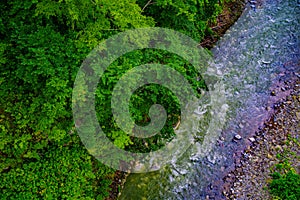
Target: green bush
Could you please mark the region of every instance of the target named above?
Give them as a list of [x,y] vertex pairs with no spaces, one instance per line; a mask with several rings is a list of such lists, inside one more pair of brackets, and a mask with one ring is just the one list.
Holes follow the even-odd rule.
[[273,172],[271,175],[272,179],[269,185],[269,190],[271,194],[275,197],[277,197],[284,200],[295,200],[300,199],[300,176],[292,166],[289,160],[293,156],[293,152],[288,150],[285,150],[282,155],[280,154],[277,155],[277,158],[281,159],[281,162],[277,164],[271,169]]
[[46,150],[39,152],[39,158],[34,160],[30,159],[25,161],[20,165],[5,172],[0,174],[0,181],[1,199],[82,199],[101,199],[106,196],[108,192],[107,189],[110,184],[109,177],[111,177],[113,172],[110,168],[103,166],[96,166],[95,160],[89,156],[84,148],[77,143],[73,144],[68,144],[60,146],[50,144]]
[[300,175],[296,173],[292,170],[289,170],[288,172],[284,174],[280,174],[279,172],[275,172],[271,175],[273,179],[269,186],[271,194],[281,198],[281,199],[288,200],[296,200],[300,199]]

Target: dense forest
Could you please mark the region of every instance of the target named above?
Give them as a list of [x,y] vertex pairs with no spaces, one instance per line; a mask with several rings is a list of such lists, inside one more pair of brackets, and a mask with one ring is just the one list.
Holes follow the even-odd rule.
[[[97,44],[113,35],[126,30],[144,27],[164,27],[179,31],[191,37],[200,43],[204,37],[213,34],[210,28],[216,21],[217,17],[222,11],[224,0],[69,0],[3,0],[0,4],[0,149],[0,187],[1,199],[104,199],[108,196],[115,173],[115,170],[103,165],[88,153],[75,130],[72,115],[72,91],[75,78],[81,64],[87,55]],[[150,138],[145,148],[145,141],[139,141],[120,132],[115,126],[111,117],[111,113],[108,109],[111,91],[119,76],[132,67],[151,62],[164,63],[171,63],[176,70],[182,71],[195,88],[205,88],[205,84],[195,79],[198,75],[188,62],[175,55],[160,51],[141,50],[130,53],[114,62],[100,82],[99,89],[97,93],[97,112],[102,113],[99,122],[104,126],[108,137],[120,148],[147,152],[161,147],[160,138],[169,138],[173,137],[172,126],[177,122],[178,106],[171,93],[157,86],[150,86],[138,91],[132,102],[132,117],[141,124],[146,123],[148,110],[151,105],[158,102],[169,106],[166,111],[174,111],[167,125],[156,137]],[[146,105],[141,109],[138,104]],[[155,94],[147,95],[151,91]]]

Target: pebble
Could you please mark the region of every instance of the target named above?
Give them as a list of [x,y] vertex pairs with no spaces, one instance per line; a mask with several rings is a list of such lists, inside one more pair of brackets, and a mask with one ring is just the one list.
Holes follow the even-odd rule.
[[274,157],[272,155],[268,153],[267,156],[267,158],[272,159]]
[[251,137],[250,136],[249,141],[253,143],[254,141],[255,143],[255,138]]
[[234,137],[235,139],[240,140],[243,138],[238,134],[237,133]]
[[300,119],[300,112],[296,112],[296,116],[299,121]]
[[[262,63],[265,64],[270,64],[272,62],[268,61],[262,60]],[[255,5],[252,5],[250,6],[255,8]]]
[[272,91],[271,94],[271,96],[276,96],[276,95],[275,91]]

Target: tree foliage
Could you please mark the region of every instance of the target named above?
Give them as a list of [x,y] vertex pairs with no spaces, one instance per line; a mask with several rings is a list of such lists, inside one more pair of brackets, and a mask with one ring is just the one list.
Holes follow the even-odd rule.
[[182,32],[199,41],[203,39],[210,31],[209,24],[215,21],[217,16],[221,13],[222,9],[223,0],[188,0],[184,1],[180,0],[158,0],[156,1],[142,0],[137,2],[144,8],[144,13],[148,16],[152,16],[155,20],[157,22],[157,26],[169,28],[177,30]]
[[[77,72],[86,55],[100,42],[114,34],[124,30],[143,27],[160,26],[174,29],[190,35],[200,41],[208,29],[208,23],[220,13],[220,6],[217,1],[197,0],[182,1],[172,0],[158,0],[154,3],[144,8],[148,1],[141,0],[11,0],[3,0],[0,4],[0,151],[0,175],[1,179],[0,188],[6,198],[13,199],[20,198],[24,199],[35,198],[77,198],[81,197],[102,199],[107,195],[108,187],[113,171],[93,160],[85,150],[76,133],[71,132],[73,125],[71,107],[71,97],[73,85]],[[131,105],[133,118],[142,124],[147,122],[147,110],[152,103],[159,102],[170,105],[169,110],[175,110],[167,128],[163,130],[161,135],[148,141],[150,147],[146,149],[141,141],[134,143],[134,139],[121,132],[113,124],[110,111],[106,110],[110,97],[111,89],[120,76],[127,70],[142,63],[155,62],[171,63],[177,70],[184,72],[187,79],[193,84],[195,88],[204,87],[203,83],[195,81],[197,74],[187,62],[173,55],[169,55],[163,52],[148,52],[148,56],[142,56],[143,51],[138,51],[119,59],[110,68],[102,79],[112,83],[100,85],[98,90],[97,111],[106,115],[98,121],[106,128],[106,132],[117,147],[145,151],[157,149],[160,145],[158,141],[162,138],[170,138],[172,134],[171,129],[178,113],[178,106],[170,91],[152,86],[146,88],[135,95]],[[149,96],[145,94],[149,90],[156,94]],[[144,109],[140,109],[141,102],[145,105]],[[124,65],[123,72],[119,66]]]

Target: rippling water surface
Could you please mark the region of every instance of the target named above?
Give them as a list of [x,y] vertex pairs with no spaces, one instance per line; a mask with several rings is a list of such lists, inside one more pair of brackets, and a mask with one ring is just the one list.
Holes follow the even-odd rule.
[[[226,89],[227,104],[229,105],[226,120],[226,124],[220,135],[220,137],[209,154],[204,157],[198,156],[193,147],[177,162],[157,172],[142,174],[132,174],[128,177],[119,199],[204,199],[208,197],[219,199],[223,199],[222,193],[223,177],[233,169],[235,159],[249,142],[247,139],[260,127],[270,114],[274,103],[282,96],[287,94],[286,90],[282,90],[282,94],[277,92],[275,96],[269,95],[279,81],[292,81],[300,76],[300,68],[299,64],[300,56],[299,48],[300,6],[300,0],[267,0],[263,7],[255,11],[247,9],[236,23],[231,27],[213,50],[216,65],[222,74]],[[237,133],[243,138],[237,141],[232,140]]]

